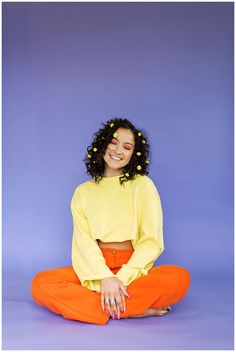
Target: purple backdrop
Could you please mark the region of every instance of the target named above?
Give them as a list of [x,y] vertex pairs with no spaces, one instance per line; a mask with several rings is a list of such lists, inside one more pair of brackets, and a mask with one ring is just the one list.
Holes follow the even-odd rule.
[[[202,289],[209,279],[215,278],[217,283],[228,277],[232,294],[233,268],[233,7],[233,2],[165,3],[88,3],[84,2],[24,3],[4,2],[3,7],[3,126],[3,301],[30,302],[32,310],[36,309],[30,298],[30,281],[37,272],[49,268],[71,265],[72,220],[70,210],[70,201],[74,190],[77,185],[89,179],[82,160],[91,141],[93,133],[101,127],[101,123],[114,116],[127,117],[138,127],[146,130],[150,139],[153,162],[150,167],[150,176],[158,188],[163,205],[165,250],[155,265],[174,264],[182,266],[189,270],[193,280],[204,280],[196,290]],[[11,341],[13,331],[7,333],[10,308],[5,309],[5,346],[23,348],[35,346],[50,348],[50,342],[40,345],[39,341],[30,345],[27,339]],[[63,319],[44,309],[42,316],[48,313],[49,318],[65,323]],[[224,348],[232,344],[232,331],[226,333]],[[214,346],[213,340],[203,339],[205,348]],[[34,319],[40,314],[43,308],[37,307]],[[198,343],[193,341],[192,348],[198,348]]]

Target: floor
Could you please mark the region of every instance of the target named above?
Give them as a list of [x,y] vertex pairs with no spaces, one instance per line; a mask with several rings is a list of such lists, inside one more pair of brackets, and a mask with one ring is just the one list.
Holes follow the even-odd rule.
[[107,325],[98,325],[69,320],[55,314],[46,308],[37,305],[31,298],[28,292],[24,295],[16,295],[21,296],[21,300],[14,300],[14,292],[26,290],[15,283],[4,288],[4,292],[11,292],[8,299],[3,297],[2,308],[2,349],[36,349],[43,350],[56,349],[60,350],[67,349],[75,350],[84,349],[103,349],[107,350],[130,349],[182,350],[219,349],[230,350],[234,349],[234,290],[233,277],[225,278],[216,278],[208,277],[200,278],[192,276],[192,280],[187,296],[172,307],[171,312],[161,317],[150,317],[114,320],[110,319]]

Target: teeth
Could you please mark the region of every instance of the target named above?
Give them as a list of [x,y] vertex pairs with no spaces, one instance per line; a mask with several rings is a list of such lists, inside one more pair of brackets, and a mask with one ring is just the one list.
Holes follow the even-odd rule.
[[120,158],[113,156],[111,156],[112,159],[117,160],[122,160]]

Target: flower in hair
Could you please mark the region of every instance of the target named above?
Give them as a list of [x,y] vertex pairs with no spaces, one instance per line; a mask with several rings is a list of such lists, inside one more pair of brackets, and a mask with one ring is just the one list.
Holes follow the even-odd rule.
[[145,139],[143,139],[142,142],[144,145],[146,143]]
[[110,122],[110,127],[113,127],[114,125],[113,121],[111,124]]
[[95,148],[94,146],[93,151],[96,152],[97,150],[96,146]]
[[93,157],[89,154],[87,154],[87,157],[89,158]]
[[147,160],[144,162],[147,164],[149,164],[149,161]]
[[141,152],[139,152],[135,153],[139,156],[141,155]]
[[141,170],[141,166],[139,164],[137,167],[138,170]]
[[125,174],[126,177],[129,177],[129,173],[127,171]]
[[118,134],[118,133],[115,132],[113,135],[114,138],[117,138]]
[[138,132],[138,133],[139,138],[142,134],[141,132]]

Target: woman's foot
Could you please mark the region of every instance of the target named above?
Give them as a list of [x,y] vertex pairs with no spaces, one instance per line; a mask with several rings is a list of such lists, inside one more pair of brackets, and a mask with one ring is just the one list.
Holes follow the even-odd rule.
[[169,312],[171,310],[171,306],[166,306],[168,307],[158,308],[150,308],[142,314],[135,315],[129,316],[127,317],[132,318],[140,317],[151,316],[162,316]]

